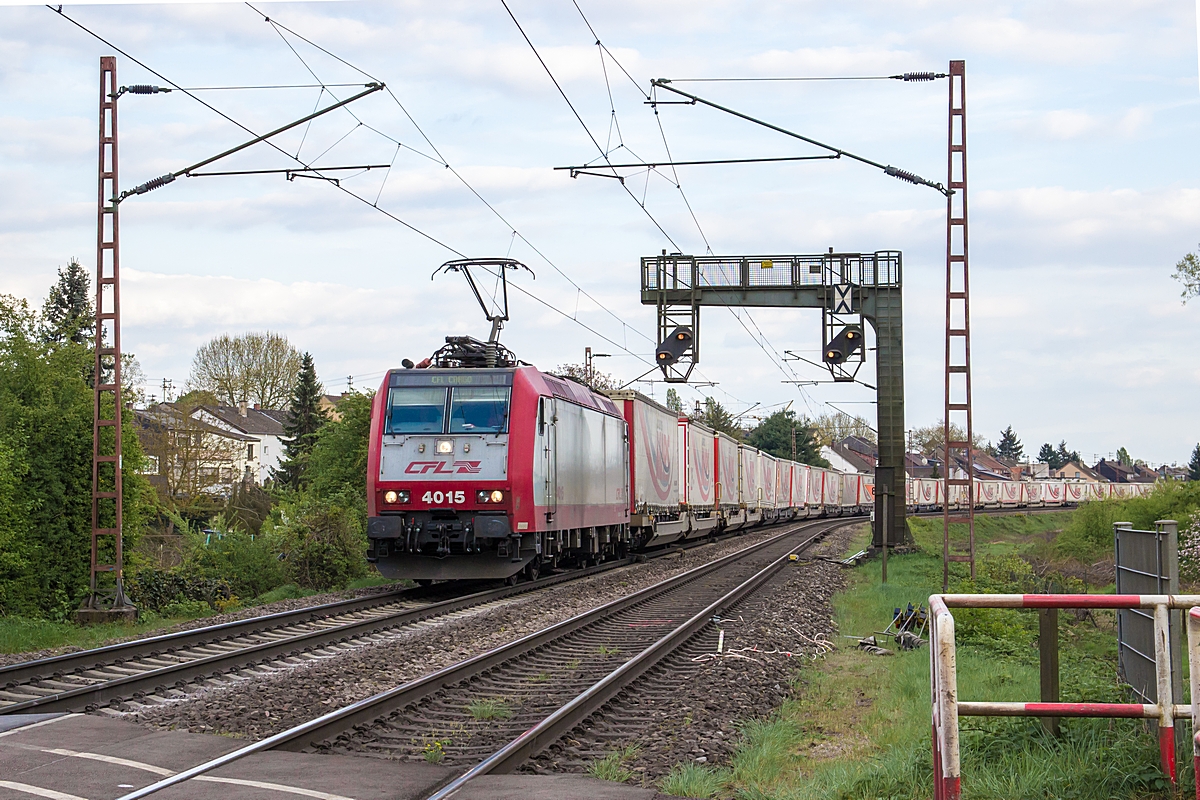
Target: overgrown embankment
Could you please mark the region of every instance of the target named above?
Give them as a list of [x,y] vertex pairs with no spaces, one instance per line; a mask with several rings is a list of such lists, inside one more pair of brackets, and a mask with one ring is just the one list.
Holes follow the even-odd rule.
[[[783,800],[931,798],[929,649],[872,656],[858,649],[856,639],[885,629],[894,608],[928,604],[928,597],[942,589],[942,520],[913,519],[915,551],[888,559],[888,584],[882,584],[878,559],[851,570],[849,587],[834,600],[841,637],[836,651],[814,667],[797,672],[792,696],[770,719],[742,721],[740,743],[727,766],[688,765],[666,789],[686,796]],[[1029,798],[1164,800],[1173,796],[1161,771],[1156,741],[1139,720],[1064,719],[1057,737],[1046,733],[1038,719],[965,718],[961,720],[963,792],[965,797],[994,799]],[[1191,519],[1200,491],[1174,484],[1141,499],[1091,504],[1079,510],[977,517],[978,571],[972,583],[963,564],[953,565],[952,592],[1111,592],[1112,520],[1128,520],[1141,529],[1162,518],[1178,518],[1190,543]],[[1038,623],[1035,611],[956,610],[960,699],[966,700],[1035,701],[1039,699]],[[1068,701],[1129,702],[1116,677],[1115,616],[1110,612],[1066,613],[1059,613],[1061,700]],[[1191,762],[1181,751],[1181,786],[1191,785]],[[964,540],[967,532],[955,527],[951,539]]]

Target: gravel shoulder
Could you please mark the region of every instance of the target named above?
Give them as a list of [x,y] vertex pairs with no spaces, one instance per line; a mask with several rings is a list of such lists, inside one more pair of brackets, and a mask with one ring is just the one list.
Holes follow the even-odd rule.
[[[841,566],[814,557],[842,557],[861,525],[850,525],[835,531],[793,568],[786,570],[739,606],[717,628],[707,630],[686,648],[524,769],[529,772],[585,772],[596,761],[614,753],[625,753],[621,764],[632,776],[628,782],[650,787],[677,765],[690,763],[726,767],[739,739],[739,727],[751,720],[768,716],[789,696],[791,683],[826,652],[822,641],[832,642],[839,635],[833,618],[832,597],[846,585]],[[725,633],[718,656],[719,630]]]

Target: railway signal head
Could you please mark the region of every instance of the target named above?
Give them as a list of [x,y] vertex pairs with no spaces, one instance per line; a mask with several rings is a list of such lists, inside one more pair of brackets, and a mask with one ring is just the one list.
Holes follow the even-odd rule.
[[858,325],[847,325],[840,330],[825,347],[823,353],[823,360],[828,363],[839,364],[844,363],[854,354],[862,349],[864,339],[863,328]]
[[693,345],[694,338],[691,328],[684,326],[680,326],[675,328],[659,346],[656,351],[656,361],[658,365],[665,366],[675,364]]

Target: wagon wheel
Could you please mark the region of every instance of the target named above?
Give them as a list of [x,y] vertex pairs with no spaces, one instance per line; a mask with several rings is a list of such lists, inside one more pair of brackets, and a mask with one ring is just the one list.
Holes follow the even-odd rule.
[[536,581],[540,572],[540,556],[534,556],[527,565],[524,572],[526,577],[529,581]]

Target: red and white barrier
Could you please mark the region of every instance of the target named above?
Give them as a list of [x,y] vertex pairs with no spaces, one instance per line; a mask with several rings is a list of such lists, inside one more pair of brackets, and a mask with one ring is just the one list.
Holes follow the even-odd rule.
[[[1193,731],[1200,731],[1200,669],[1200,595],[1089,595],[943,594],[930,597],[932,736],[935,800],[960,800],[962,794],[958,720],[959,716],[1087,717],[1155,719],[1158,723],[1160,755],[1164,772],[1176,783],[1174,720],[1178,717],[1192,717]],[[1001,608],[1024,609],[1070,608],[1140,609],[1153,610],[1157,698],[1157,704],[1077,703],[958,702],[954,624],[951,608]],[[1170,609],[1186,609],[1192,705],[1180,705],[1173,702],[1168,620]],[[1193,761],[1200,776],[1200,732],[1193,738]],[[1200,780],[1195,795],[1200,800]]]

